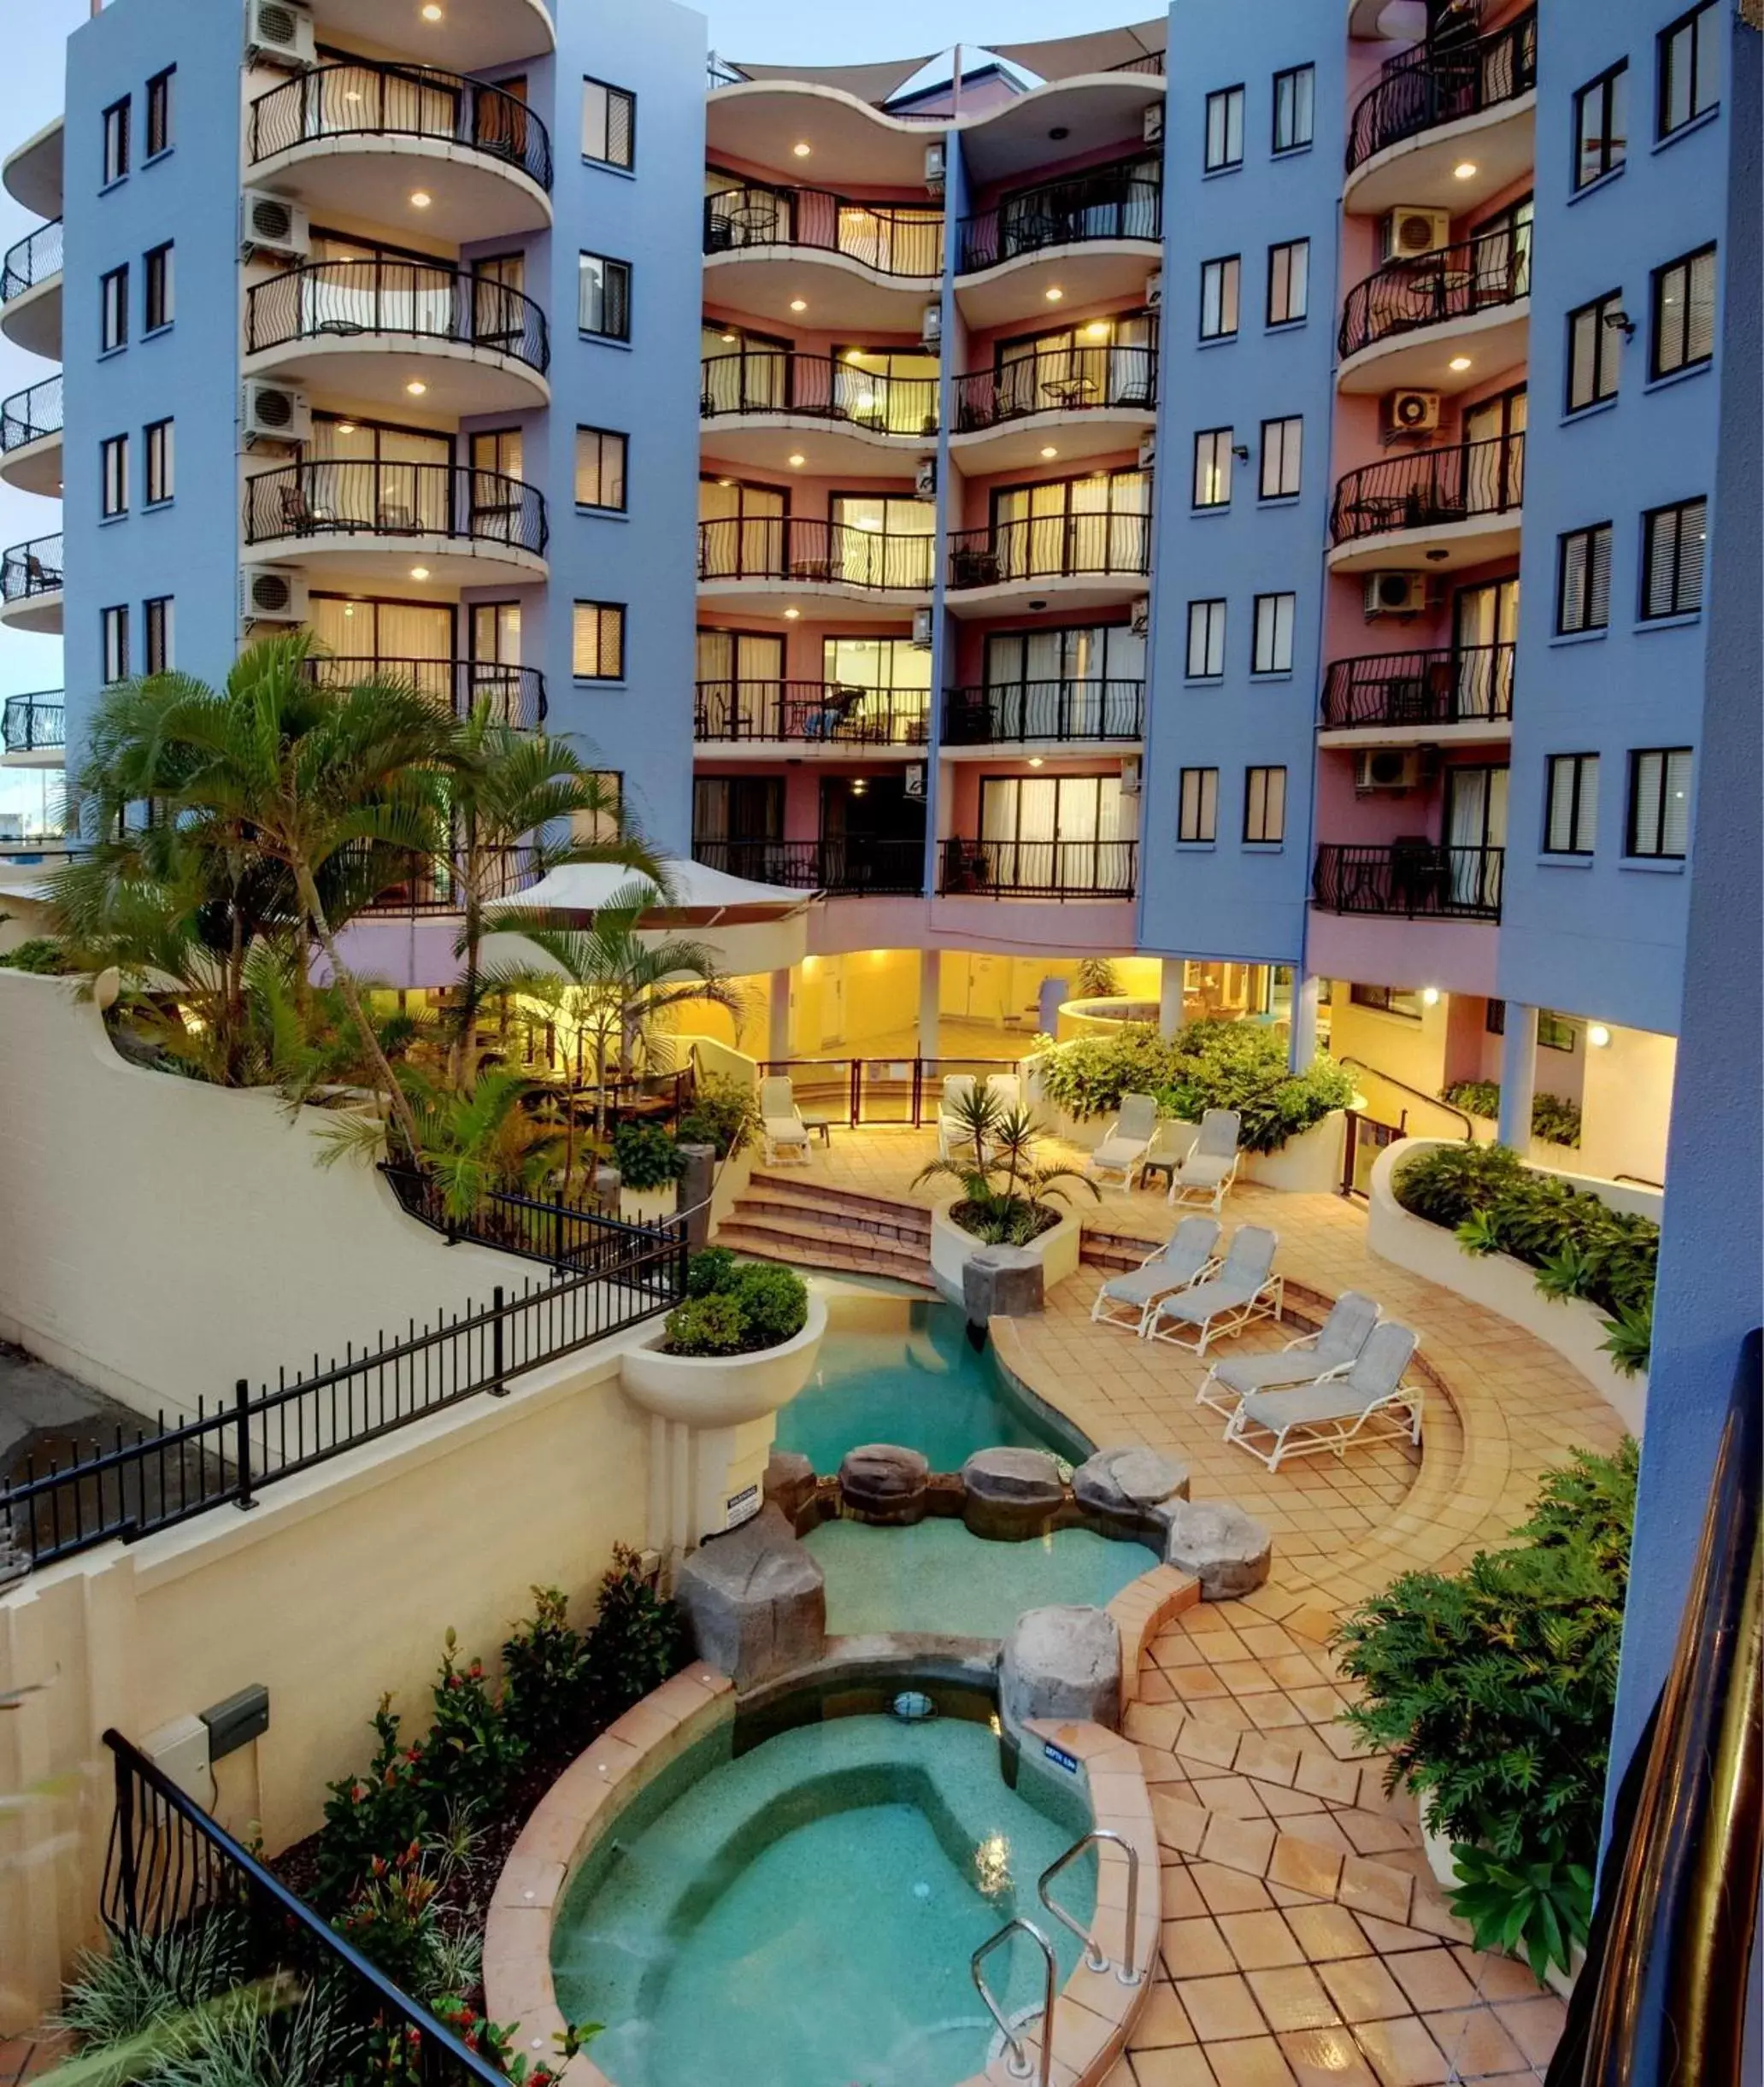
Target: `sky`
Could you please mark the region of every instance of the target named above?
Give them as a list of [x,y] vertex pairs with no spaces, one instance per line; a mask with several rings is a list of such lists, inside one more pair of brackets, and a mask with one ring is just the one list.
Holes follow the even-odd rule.
[[[722,56],[758,62],[853,63],[936,53],[957,33],[967,42],[1022,41],[1144,21],[1161,10],[1150,0],[971,0],[957,13],[946,0],[891,0],[884,7],[830,6],[803,12],[800,0],[714,0],[708,8],[710,46]],[[0,79],[0,157],[50,120],[62,106],[66,37],[90,11],[87,0],[2,0],[7,15],[3,79]],[[54,688],[61,684],[60,640],[0,630],[0,696]],[[0,547],[54,531],[59,514],[57,504],[0,485]],[[0,811],[20,810],[38,820],[44,810],[44,773],[0,770]],[[0,340],[0,397],[8,397],[50,374],[50,365]],[[0,251],[33,228],[32,218],[0,191]]]

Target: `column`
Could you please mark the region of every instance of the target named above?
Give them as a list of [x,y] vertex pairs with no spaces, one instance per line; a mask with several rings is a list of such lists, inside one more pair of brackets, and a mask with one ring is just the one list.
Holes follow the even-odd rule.
[[1535,1084],[1538,1010],[1535,1007],[1509,1000],[1505,1002],[1505,1022],[1502,1061],[1501,1098],[1498,1127],[1499,1141],[1523,1156],[1528,1153]]
[[919,1056],[933,1060],[940,1055],[939,1038],[941,976],[941,950],[928,948],[920,952],[920,986],[917,1035]]
[[1319,1004],[1319,981],[1316,975],[1295,967],[1289,1044],[1289,1064],[1295,1075],[1308,1069],[1316,1055]]
[[787,1060],[791,1055],[791,1014],[790,1003],[791,973],[789,968],[779,968],[769,973],[767,1057],[773,1061]]
[[1161,1036],[1167,1039],[1173,1038],[1182,1026],[1184,1016],[1184,983],[1185,966],[1183,959],[1166,956],[1161,962],[1159,1026]]

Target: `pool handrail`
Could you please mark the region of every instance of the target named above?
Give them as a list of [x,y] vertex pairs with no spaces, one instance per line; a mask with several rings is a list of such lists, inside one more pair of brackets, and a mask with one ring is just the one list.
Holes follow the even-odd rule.
[[1095,1826],[1079,1837],[1042,1872],[1038,1882],[1038,1895],[1044,1908],[1084,1944],[1084,1968],[1096,1974],[1111,1970],[1110,1960],[1085,1927],[1052,1900],[1049,1891],[1052,1881],[1087,1849],[1106,1843],[1118,1846],[1127,1855],[1128,1873],[1123,1961],[1114,1970],[1118,1982],[1129,1988],[1139,1984],[1142,1975],[1137,1965],[1137,1933],[1139,1857],[1138,1849],[1120,1832]]
[[973,1953],[970,1962],[971,1975],[978,1992],[1003,2038],[1008,2050],[1006,2071],[1012,2078],[1027,2079],[1034,2069],[1023,2039],[999,2007],[982,1973],[983,1961],[1017,1931],[1028,1936],[1041,1953],[1044,1969],[1044,1994],[1038,2087],[1050,2087],[1056,1975],[1055,1956],[1047,1937],[1030,1921],[1020,1916],[1008,1922]]

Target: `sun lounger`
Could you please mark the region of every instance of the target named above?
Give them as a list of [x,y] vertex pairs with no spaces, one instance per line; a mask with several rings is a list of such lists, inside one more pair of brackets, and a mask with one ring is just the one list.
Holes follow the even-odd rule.
[[1215,1220],[1192,1215],[1181,1220],[1169,1239],[1134,1270],[1109,1278],[1102,1283],[1091,1310],[1091,1321],[1127,1326],[1142,1337],[1155,1307],[1166,1297],[1191,1286],[1211,1273],[1220,1227]]
[[773,1077],[761,1080],[760,1092],[762,1154],[767,1163],[772,1163],[788,1152],[806,1163],[809,1161],[809,1133],[797,1105],[791,1080],[785,1077]]
[[1260,1317],[1278,1317],[1282,1303],[1284,1279],[1272,1273],[1272,1262],[1278,1246],[1277,1236],[1266,1227],[1244,1224],[1235,1232],[1222,1265],[1214,1278],[1164,1300],[1156,1307],[1146,1332],[1146,1338],[1166,1341],[1203,1355],[1213,1339],[1236,1333]]
[[1297,1338],[1274,1353],[1232,1355],[1214,1362],[1197,1394],[1197,1402],[1208,1404],[1227,1417],[1235,1413],[1242,1397],[1249,1393],[1291,1388],[1345,1373],[1358,1358],[1379,1318],[1377,1302],[1362,1294],[1348,1290],[1338,1298],[1325,1322],[1315,1334]]
[[1237,1175],[1240,1161],[1239,1142],[1241,1119],[1238,1111],[1211,1109],[1205,1111],[1196,1143],[1173,1169],[1167,1201],[1173,1205],[1207,1205],[1217,1214]]
[[1285,1458],[1332,1451],[1338,1455],[1364,1430],[1375,1435],[1402,1436],[1419,1444],[1423,1418],[1423,1392],[1403,1385],[1402,1378],[1419,1345],[1416,1334],[1392,1320],[1374,1327],[1360,1355],[1348,1371],[1296,1389],[1248,1392],[1226,1425],[1225,1440],[1238,1443],[1275,1471]]
[[1149,1093],[1124,1095],[1117,1118],[1090,1157],[1085,1172],[1094,1179],[1104,1173],[1120,1175],[1123,1185],[1131,1187],[1133,1175],[1150,1148],[1157,1124],[1156,1098]]

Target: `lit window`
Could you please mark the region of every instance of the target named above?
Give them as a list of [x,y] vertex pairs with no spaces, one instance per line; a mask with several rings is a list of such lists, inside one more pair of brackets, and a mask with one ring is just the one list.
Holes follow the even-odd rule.
[[1269,246],[1266,322],[1271,326],[1292,324],[1306,318],[1308,306],[1308,241],[1302,239]]
[[1208,261],[1202,265],[1200,337],[1202,340],[1234,338],[1238,331],[1240,260],[1236,255]]
[[1218,772],[1217,767],[1183,767],[1179,776],[1179,840],[1185,843],[1210,843],[1216,839]]
[[573,673],[576,679],[615,680],[624,679],[626,608],[621,604],[579,601],[573,606]]
[[1297,496],[1301,488],[1302,416],[1291,416],[1261,422],[1261,447],[1260,496],[1264,501]]
[[578,427],[576,440],[575,497],[577,505],[618,512],[626,510],[626,464],[628,439],[625,433],[588,427]]
[[1626,853],[1634,858],[1683,859],[1688,851],[1691,751],[1690,748],[1638,750],[1631,754]]
[[1195,438],[1193,505],[1197,508],[1228,507],[1232,497],[1232,428],[1219,428],[1198,432]]

